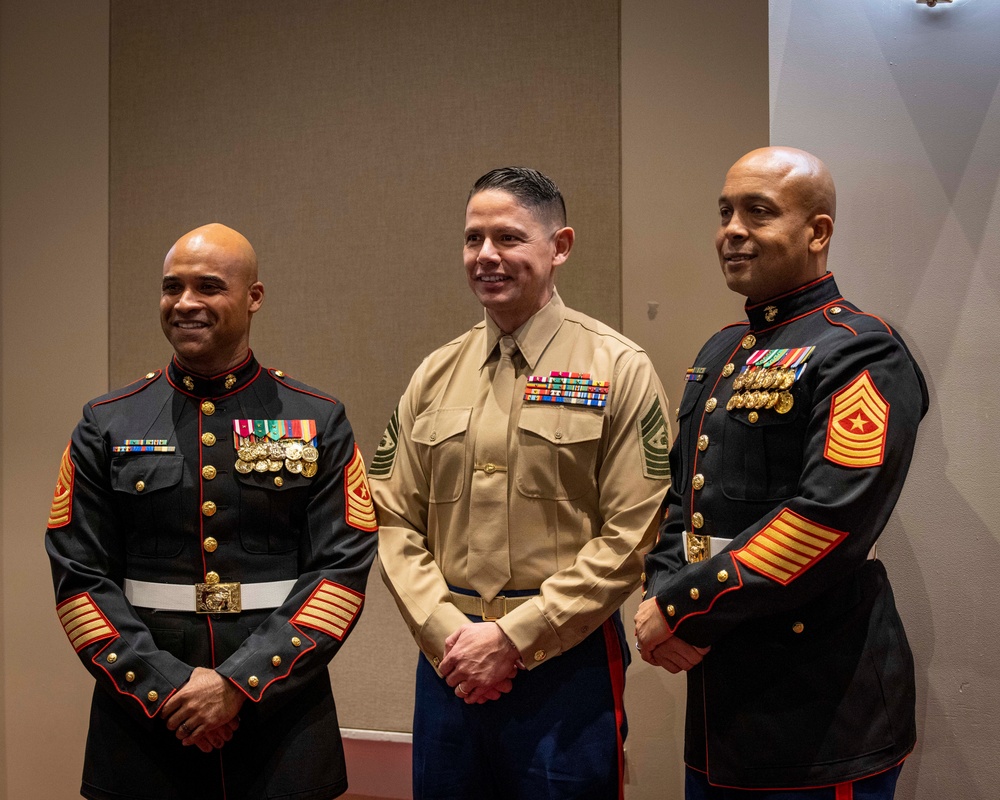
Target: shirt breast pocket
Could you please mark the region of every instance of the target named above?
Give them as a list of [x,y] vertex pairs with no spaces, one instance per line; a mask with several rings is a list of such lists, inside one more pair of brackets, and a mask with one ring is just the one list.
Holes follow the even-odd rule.
[[282,469],[280,485],[275,482],[275,473],[253,471],[246,474],[236,473],[239,489],[239,536],[245,550],[250,553],[269,554],[286,553],[297,549],[305,524],[305,519],[312,479]]
[[425,467],[431,478],[429,493],[429,503],[445,503],[457,501],[463,492],[468,458],[468,430],[472,411],[471,407],[458,408],[442,408],[426,412],[415,418],[410,437],[422,450],[421,457],[427,460]]
[[726,497],[736,500],[773,501],[786,499],[796,494],[803,464],[803,452],[806,420],[799,403],[789,414],[781,415],[771,409],[759,410],[757,422],[750,423],[747,411],[738,409],[728,412],[723,441],[722,488]]
[[125,530],[126,549],[129,554],[146,557],[169,558],[179,556],[184,542],[184,531],[177,512],[178,501],[177,490],[181,486],[183,475],[183,457],[179,455],[153,454],[114,457],[111,462],[110,481]]
[[604,425],[603,412],[585,407],[569,407],[557,405],[535,405],[522,408],[518,426],[518,449],[515,481],[518,490],[524,497],[553,500],[571,500],[579,498],[596,487],[596,466]]

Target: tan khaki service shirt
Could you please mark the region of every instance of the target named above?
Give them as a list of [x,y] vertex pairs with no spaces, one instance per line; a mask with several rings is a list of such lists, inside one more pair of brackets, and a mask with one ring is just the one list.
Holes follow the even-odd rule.
[[[511,577],[504,590],[538,590],[540,594],[497,621],[531,669],[577,644],[608,618],[638,585],[644,552],[655,542],[659,506],[670,482],[667,455],[671,439],[664,391],[645,352],[608,326],[564,306],[558,295],[513,334],[521,353],[514,360],[518,378],[508,431],[508,510]],[[428,356],[416,371],[402,397],[370,470],[371,488],[380,514],[379,557],[384,579],[421,650],[435,666],[443,656],[445,638],[469,620],[451,601],[450,585],[468,589],[468,530],[483,519],[471,486],[474,448],[484,399],[489,389],[488,364],[499,357],[500,330],[486,313],[484,322]],[[610,381],[605,408],[522,401],[529,374],[547,376],[553,371],[589,373],[594,381]]]

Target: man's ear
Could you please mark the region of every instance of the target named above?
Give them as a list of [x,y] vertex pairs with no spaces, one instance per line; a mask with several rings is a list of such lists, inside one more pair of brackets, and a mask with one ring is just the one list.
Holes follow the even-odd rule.
[[249,310],[251,314],[256,312],[261,307],[264,297],[264,288],[262,283],[258,281],[251,284],[248,290],[249,300],[250,298]]
[[575,240],[575,233],[572,227],[563,227],[554,233],[555,253],[553,260],[553,265],[558,266],[565,262],[568,258]]
[[817,254],[828,248],[834,227],[834,222],[832,217],[826,214],[818,214],[811,220],[811,238],[809,244],[810,253]]

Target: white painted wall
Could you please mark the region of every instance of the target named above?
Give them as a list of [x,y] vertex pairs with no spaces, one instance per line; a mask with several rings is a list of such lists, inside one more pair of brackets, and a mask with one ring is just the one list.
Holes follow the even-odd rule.
[[960,0],[931,8],[906,0],[770,0],[771,142],[808,148],[828,162],[838,186],[839,206],[830,264],[845,294],[868,310],[882,314],[902,332],[929,380],[932,406],[920,429],[915,459],[897,511],[879,544],[916,657],[919,744],[903,770],[898,798],[992,800],[1000,783],[995,722],[1000,716],[1000,671],[996,657],[998,626],[992,589],[1000,572],[1000,458],[1000,377],[995,342],[1000,300],[1000,4],[993,0]]

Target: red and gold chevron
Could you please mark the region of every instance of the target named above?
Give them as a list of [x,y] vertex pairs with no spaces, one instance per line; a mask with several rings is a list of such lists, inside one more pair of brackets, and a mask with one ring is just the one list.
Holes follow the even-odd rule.
[[846,387],[835,394],[832,400],[824,455],[829,461],[845,467],[860,468],[879,466],[883,463],[886,439],[889,405],[877,389],[867,369]]
[[373,532],[378,530],[378,524],[371,494],[365,471],[364,462],[356,444],[351,462],[345,468],[344,474],[346,507],[345,512],[345,519],[350,526],[363,530]]
[[364,596],[347,588],[324,579],[291,620],[295,624],[316,629],[342,641],[347,630],[360,611],[364,600]]
[[761,530],[742,548],[734,553],[735,557],[748,567],[784,585],[789,583],[823,558],[846,537],[847,533],[817,524],[785,508]]
[[67,445],[61,459],[58,477],[48,519],[48,528],[57,528],[65,526],[71,521],[72,511],[72,499],[75,468],[70,456],[70,445]]
[[97,641],[118,636],[118,632],[96,605],[88,593],[83,593],[61,603],[56,608],[59,619],[73,647],[77,651]]

